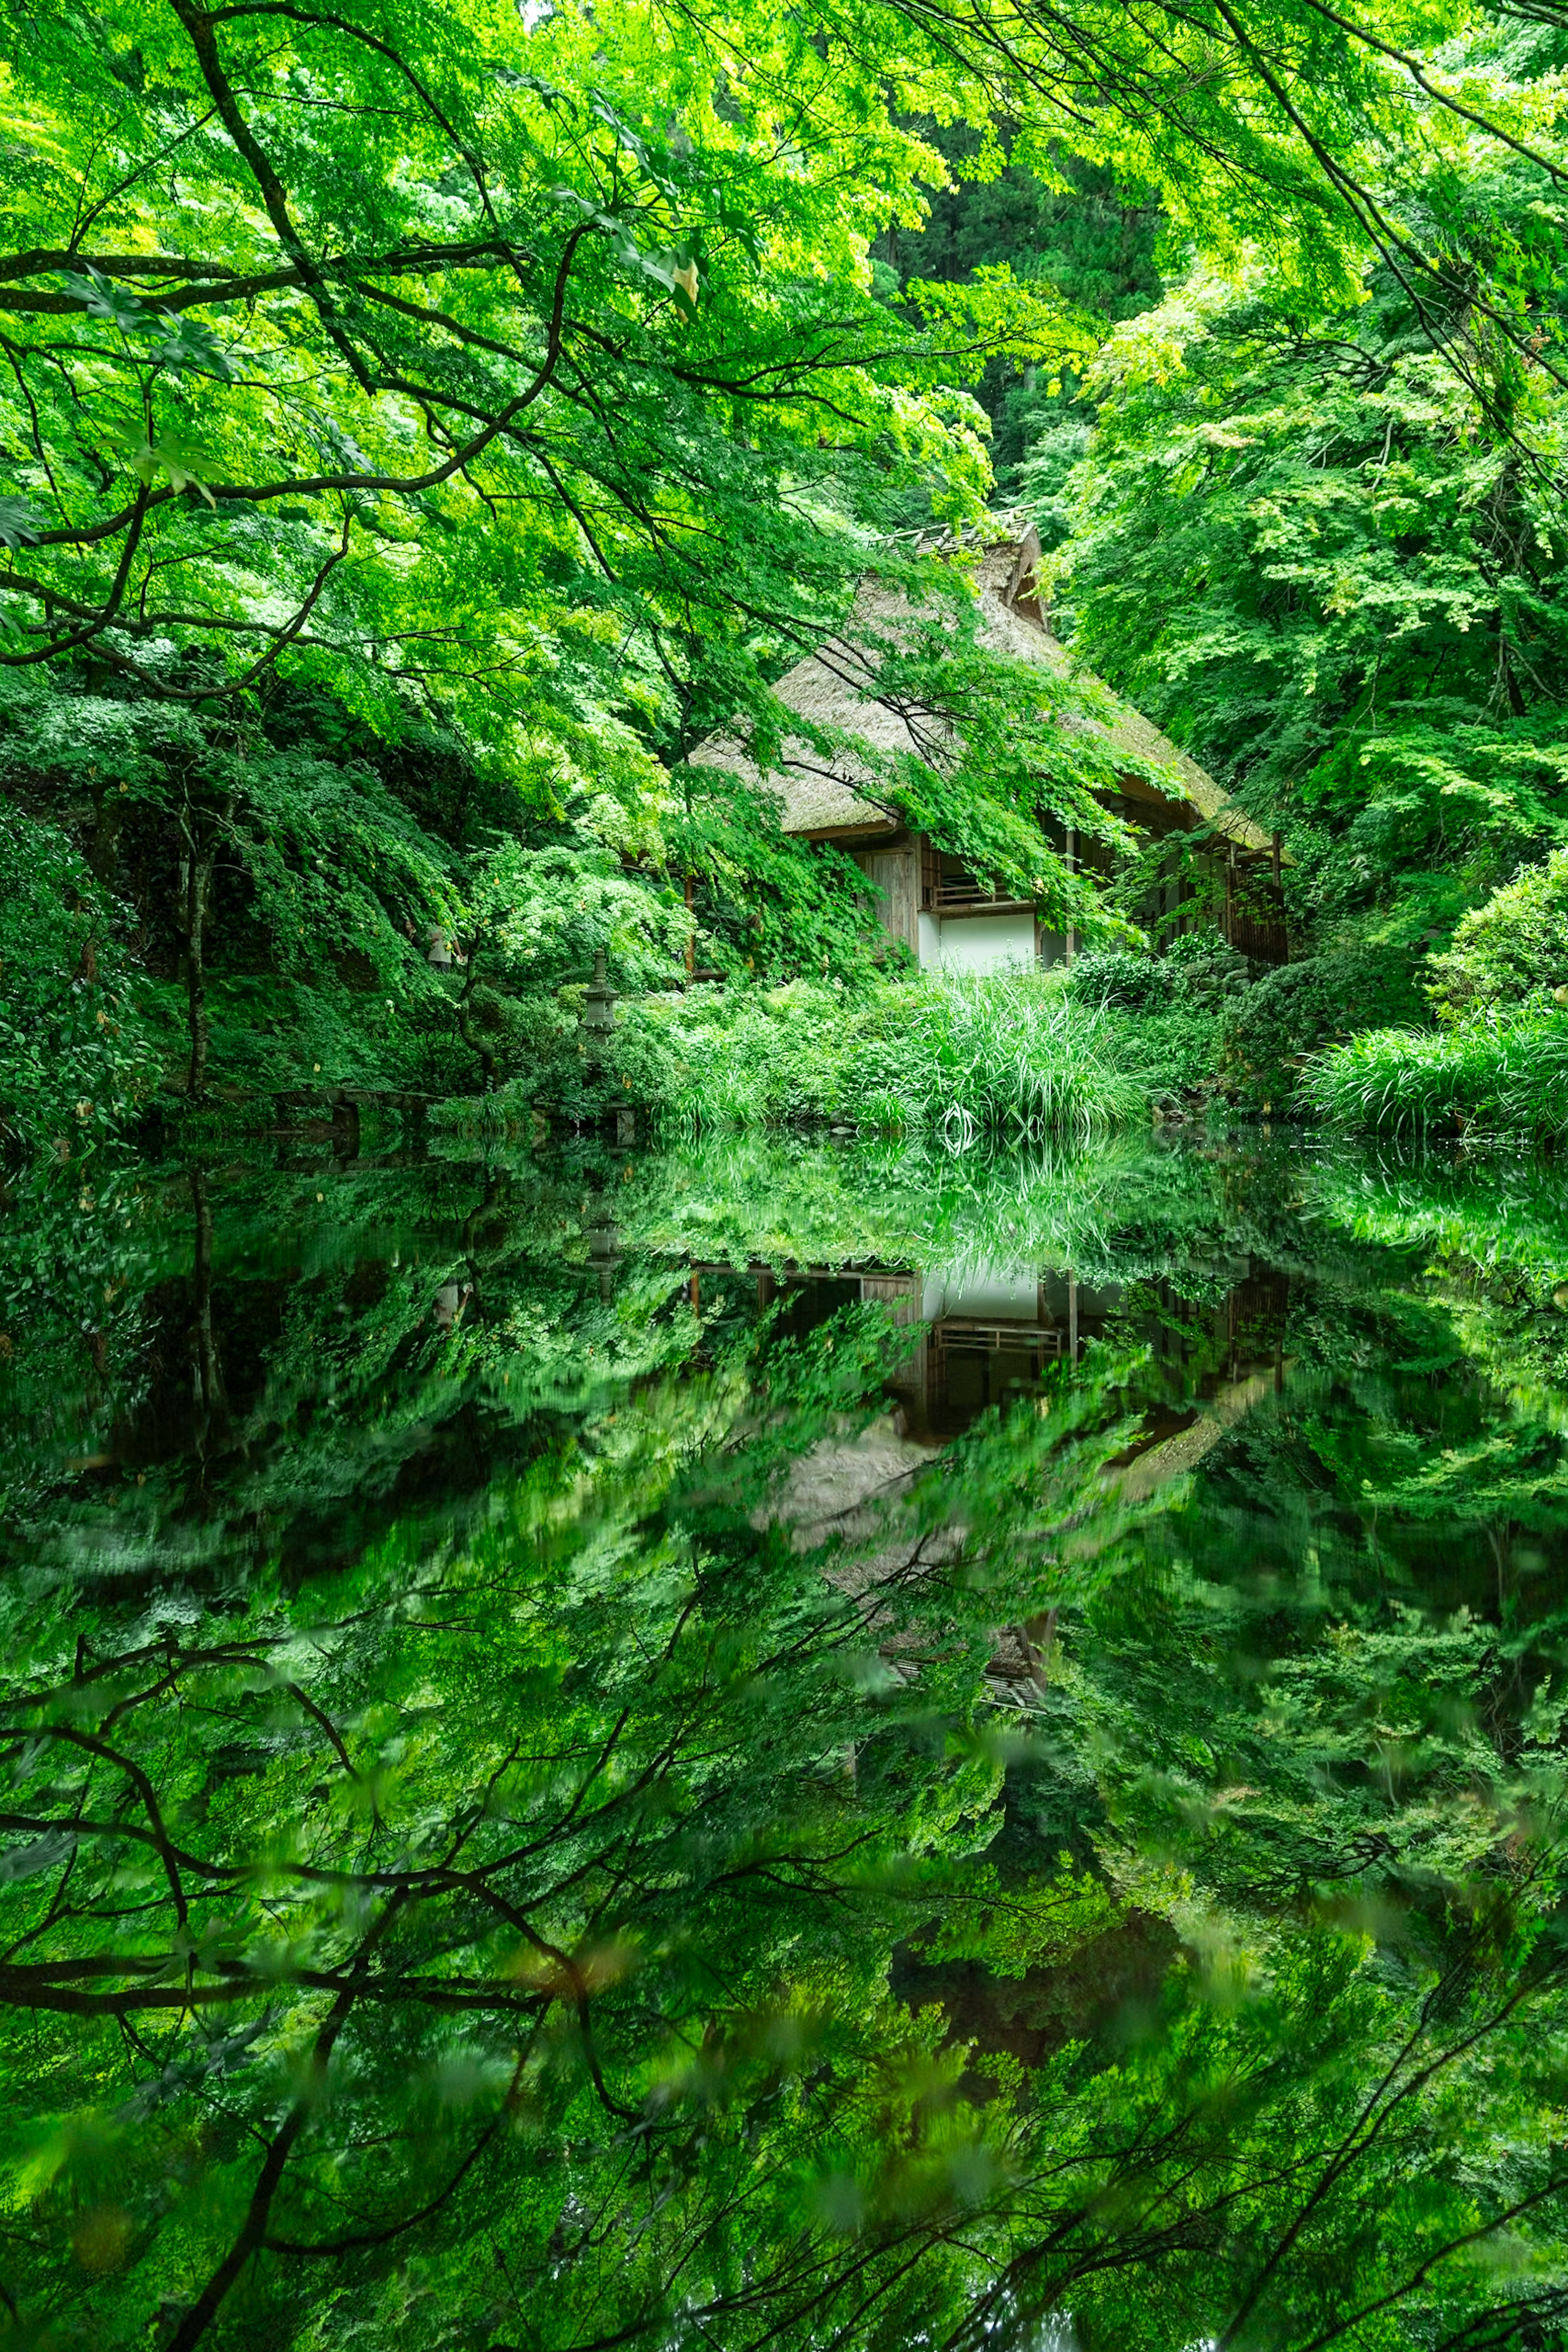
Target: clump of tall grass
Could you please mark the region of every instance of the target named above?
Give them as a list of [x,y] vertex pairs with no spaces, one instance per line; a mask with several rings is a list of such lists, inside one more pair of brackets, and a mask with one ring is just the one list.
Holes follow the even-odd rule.
[[778,990],[646,1000],[629,1011],[624,1053],[637,1066],[641,1098],[662,1101],[678,1120],[706,1129],[809,1123],[1015,1140],[1053,1135],[1083,1138],[1146,1118],[1150,1093],[1129,1046],[1127,1024],[1106,1008],[1073,1002],[1051,975],[1023,971],[977,975],[924,974],[856,992],[799,981]]
[[910,1098],[919,1106],[919,1125],[1001,1136],[1088,1135],[1147,1116],[1149,1095],[1139,1073],[1127,1066],[1126,1029],[1101,1006],[1072,1001],[1052,977],[1022,971],[953,976],[925,982],[913,992],[909,1029]]
[[1442,1131],[1526,1135],[1554,1142],[1568,1133],[1568,1016],[1534,1012],[1511,1021],[1480,1020],[1440,1030],[1388,1029],[1366,1032],[1321,1055],[1305,1074],[1303,1091],[1319,1112],[1338,1123],[1400,1134],[1421,1135]]

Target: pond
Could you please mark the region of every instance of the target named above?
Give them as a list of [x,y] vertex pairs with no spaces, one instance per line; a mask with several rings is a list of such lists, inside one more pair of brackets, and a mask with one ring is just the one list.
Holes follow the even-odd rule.
[[0,2003],[5,2032],[0,2297],[18,2347],[589,2347],[1548,2346],[1568,2329],[1568,1190],[1528,1161],[1373,1160],[1267,1131],[1139,1139],[1032,1157],[758,1139],[352,1157],[287,1138],[222,1165],[145,1164],[12,1204],[0,1223],[4,1595]]

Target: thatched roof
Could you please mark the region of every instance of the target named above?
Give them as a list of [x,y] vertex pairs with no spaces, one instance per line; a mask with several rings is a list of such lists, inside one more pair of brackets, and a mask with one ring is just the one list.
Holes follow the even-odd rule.
[[[949,731],[946,721],[901,711],[873,695],[875,656],[852,634],[831,637],[779,680],[773,691],[787,708],[807,720],[852,733],[878,751],[930,751]],[[896,832],[903,820],[864,798],[856,787],[868,782],[868,771],[852,757],[823,758],[801,737],[788,737],[781,749],[785,764],[763,779],[783,804],[783,830],[794,834]],[[901,600],[868,585],[857,599],[851,629],[891,630],[905,608]],[[706,740],[692,754],[693,763],[724,767],[755,779],[760,772],[734,738],[720,733]],[[989,640],[989,612],[982,608],[981,635]]]
[[[853,634],[833,637],[780,677],[773,690],[780,701],[803,719],[855,734],[877,750],[929,753],[948,731],[947,721],[894,709],[872,693],[873,661]],[[869,773],[852,756],[824,759],[801,737],[789,737],[782,746],[782,765],[761,779],[781,802],[784,832],[818,836],[895,833],[902,821],[862,794]],[[985,547],[977,572],[980,642],[1015,658],[1040,662],[1064,677],[1071,668],[1068,652],[1045,625],[1030,592],[1039,543],[1011,539]],[[1228,839],[1258,852],[1270,848],[1270,837],[1230,804],[1218,783],[1140,714],[1100,685],[1114,713],[1108,727],[1091,721],[1115,749],[1170,772],[1170,798],[1184,802]],[[695,763],[720,766],[758,779],[759,772],[735,738],[720,733],[706,740],[691,755]],[[857,601],[852,627],[888,630],[906,606],[885,591],[868,585]]]

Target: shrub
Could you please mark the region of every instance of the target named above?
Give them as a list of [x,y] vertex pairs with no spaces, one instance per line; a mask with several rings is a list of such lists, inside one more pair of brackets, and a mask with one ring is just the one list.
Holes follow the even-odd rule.
[[1179,936],[1159,958],[1122,950],[1089,950],[1076,958],[1065,975],[1066,992],[1079,1004],[1107,1009],[1119,1015],[1126,1035],[1123,1051],[1138,1066],[1152,1094],[1169,1101],[1214,1089],[1222,1050],[1224,1013],[1246,992],[1252,967],[1216,931],[1198,931]]
[[1206,1010],[1222,1004],[1246,987],[1252,972],[1249,961],[1217,932],[1198,931],[1180,935],[1159,958],[1122,949],[1090,949],[1079,954],[1065,971],[1066,992],[1076,1001],[1087,1004],[1109,1004],[1137,1013],[1161,1013],[1176,1003]]
[[1252,968],[1247,957],[1233,947],[1219,931],[1198,930],[1182,933],[1171,941],[1162,959],[1168,984],[1190,1002],[1207,1005],[1218,1004],[1239,993],[1251,979]]
[[1556,988],[1568,984],[1568,847],[1522,872],[1460,920],[1448,950],[1429,960],[1429,996],[1440,1020],[1454,1022],[1490,1009],[1545,1003]]
[[63,832],[0,803],[0,1143],[22,1154],[78,1158],[113,1133],[151,1089],[154,1069],[145,1018],[131,990],[125,952],[117,935],[117,910]]
[[1170,999],[1170,976],[1163,960],[1121,949],[1090,949],[1079,954],[1066,971],[1065,985],[1068,994],[1079,1003],[1112,1005],[1139,1013],[1160,1010]]
[[1228,1094],[1249,1105],[1282,1107],[1293,1097],[1303,1063],[1314,1053],[1354,1026],[1386,1028],[1412,1024],[1420,1018],[1422,1007],[1408,964],[1404,959],[1366,950],[1330,951],[1265,971],[1227,1006],[1220,1058],[1220,1079]]

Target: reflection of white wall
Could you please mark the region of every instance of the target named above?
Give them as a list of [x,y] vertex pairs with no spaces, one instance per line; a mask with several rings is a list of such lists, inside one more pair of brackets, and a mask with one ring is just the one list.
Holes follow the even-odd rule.
[[980,1321],[1035,1321],[1038,1308],[1037,1276],[1033,1268],[1015,1268],[981,1263],[948,1272],[935,1269],[924,1277],[921,1315],[928,1321],[946,1316]]
[[[986,971],[1010,964],[1032,967],[1036,959],[1034,917],[1025,913],[947,919],[932,928],[937,934],[937,959],[944,967]],[[925,940],[922,931],[922,962],[925,961]]]

